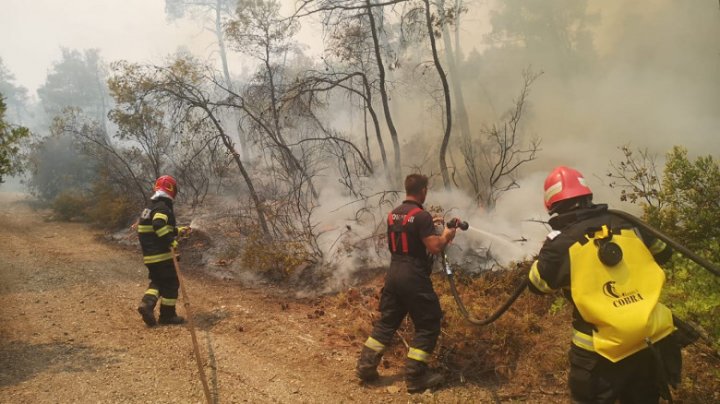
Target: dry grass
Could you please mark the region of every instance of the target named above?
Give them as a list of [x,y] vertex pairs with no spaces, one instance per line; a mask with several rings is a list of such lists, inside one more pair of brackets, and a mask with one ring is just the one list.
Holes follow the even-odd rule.
[[[459,312],[443,275],[434,273],[433,280],[444,311],[443,328],[435,353],[433,365],[443,369],[451,385],[465,383],[491,387],[507,398],[537,395],[567,395],[568,350],[571,338],[571,307],[567,304],[554,306],[555,298],[525,292],[506,313],[495,322],[485,327],[478,327],[466,321]],[[325,302],[336,311],[336,329],[327,338],[329,345],[359,348],[370,333],[373,321],[378,317],[379,296],[383,280],[382,274],[355,288],[350,288]],[[720,356],[704,345],[696,344],[684,350],[683,384],[674,392],[675,402],[695,403],[720,402]],[[475,278],[463,277],[457,279],[458,289],[467,309],[478,318],[486,318],[508,298],[528,270],[528,263],[523,263],[513,270],[488,273]],[[412,338],[412,323],[406,320],[401,328],[395,341],[382,360],[385,367],[401,367],[407,351],[404,343]]]

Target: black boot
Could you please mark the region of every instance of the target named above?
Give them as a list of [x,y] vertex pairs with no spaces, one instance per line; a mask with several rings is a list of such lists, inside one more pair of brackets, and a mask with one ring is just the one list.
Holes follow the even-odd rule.
[[176,314],[176,310],[174,305],[172,306],[160,304],[160,315],[158,321],[160,324],[167,325],[183,324],[186,320],[184,318]]
[[158,300],[156,296],[148,294],[145,294],[142,299],[140,304],[137,310],[142,317],[142,319],[148,327],[156,326],[156,320],[154,314],[154,310]]
[[367,346],[363,346],[356,368],[356,375],[364,382],[370,382],[378,379],[379,375],[377,371],[377,367],[379,364],[382,357],[382,352],[377,352]]
[[423,362],[411,359],[407,359],[406,364],[406,379],[407,391],[410,393],[415,393],[422,392],[430,388],[436,387],[444,382],[444,378],[441,374],[430,371],[427,364]]

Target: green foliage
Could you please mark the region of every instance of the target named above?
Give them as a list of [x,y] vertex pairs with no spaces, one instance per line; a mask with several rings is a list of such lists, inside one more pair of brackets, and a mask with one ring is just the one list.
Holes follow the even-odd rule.
[[81,152],[70,136],[64,135],[53,135],[40,140],[33,145],[33,150],[28,156],[28,168],[31,175],[28,181],[28,185],[35,196],[45,203],[51,203],[62,193],[68,190],[88,191],[93,179],[96,175],[92,163]]
[[105,80],[106,73],[98,49],[91,49],[80,51],[63,48],[61,60],[55,63],[48,74],[45,83],[37,90],[43,108],[51,119],[61,114],[64,109],[70,107],[77,107],[101,122],[105,120],[106,106],[109,100]]
[[[630,201],[643,201],[643,219],[695,253],[714,263],[720,263],[720,166],[710,155],[690,160],[686,149],[676,146],[667,155],[661,181],[654,179],[654,166],[642,164],[630,153],[626,153],[626,167],[636,167],[627,171],[626,179],[630,179],[631,189],[649,191],[650,199],[637,198]],[[695,321],[709,333],[716,345],[720,348],[720,279],[686,258],[676,253],[670,263],[664,266],[668,275],[668,281],[664,290],[665,300],[676,315],[684,319]],[[645,184],[639,183],[638,178],[645,178]],[[641,154],[642,159],[647,159],[646,155]]]
[[6,106],[2,94],[0,94],[0,183],[4,182],[2,177],[19,172],[21,169],[20,162],[18,157],[21,141],[25,138],[29,137],[29,132],[27,128],[21,127],[14,127],[5,121]]
[[[668,235],[694,252],[715,263],[720,262],[720,203],[720,166],[711,156],[699,157],[693,161],[689,159],[687,150],[676,146],[667,156],[663,181],[663,189],[659,197],[663,202],[662,209],[647,209],[645,215],[648,222],[657,226]],[[674,311],[681,317],[696,321],[709,332],[717,346],[720,347],[720,279],[685,258],[679,258],[672,261],[668,268],[670,280],[666,293]]]
[[566,298],[562,296],[557,296],[554,300],[549,310],[549,314],[554,315],[560,312],[565,306],[567,302]]
[[104,161],[87,155],[84,148],[69,135],[60,134],[47,137],[33,145],[33,150],[28,157],[28,167],[31,174],[27,183],[34,195],[53,210],[56,218],[60,220],[80,220],[93,222],[101,227],[110,229],[126,225],[134,214],[138,203],[137,195],[127,190],[122,183],[111,178],[108,174],[113,169],[108,160]]
[[561,70],[564,74],[580,72],[583,66],[589,66],[596,57],[593,41],[592,31],[599,21],[599,14],[591,10],[587,0],[553,0],[531,1],[501,0],[497,9],[490,14],[492,29],[486,38],[502,52],[511,53],[520,51],[527,59],[543,66],[549,70]]
[[28,100],[27,89],[21,86],[15,85],[15,77],[5,66],[1,56],[0,58],[0,94],[5,98],[4,101],[7,105],[7,112],[10,119],[18,123],[22,123],[22,112],[26,111]]
[[693,162],[689,160],[686,149],[676,147],[668,154],[664,172],[663,189],[660,197],[666,206],[661,209],[647,211],[647,218],[650,223],[657,225],[672,237],[676,238],[689,248],[700,253],[712,261],[716,262],[720,261],[720,252],[713,241],[720,238],[720,166],[711,156],[699,157]]

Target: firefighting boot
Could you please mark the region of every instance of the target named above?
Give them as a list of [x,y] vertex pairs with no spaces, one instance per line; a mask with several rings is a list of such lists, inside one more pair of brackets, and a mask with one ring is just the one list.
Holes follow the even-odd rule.
[[145,294],[142,299],[140,304],[137,310],[142,317],[142,319],[148,327],[156,326],[156,321],[154,313],[154,310],[158,300],[156,296],[149,294]]
[[441,374],[429,371],[427,363],[408,358],[406,362],[406,374],[405,374],[407,390],[410,393],[415,393],[422,392],[430,388],[436,387],[444,382],[444,378]]
[[185,320],[183,317],[177,315],[175,306],[166,305],[160,304],[160,315],[158,320],[159,324],[168,325],[184,324]]
[[364,382],[370,382],[378,379],[379,375],[377,369],[382,357],[382,352],[378,352],[366,346],[363,346],[356,368],[356,374],[359,379]]

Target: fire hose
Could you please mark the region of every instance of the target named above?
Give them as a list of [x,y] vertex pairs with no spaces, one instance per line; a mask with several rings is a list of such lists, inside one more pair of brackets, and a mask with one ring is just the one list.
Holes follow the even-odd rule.
[[213,402],[209,387],[205,373],[195,331],[192,313],[190,307],[190,301],[185,289],[184,282],[181,273],[177,256],[177,252],[175,248],[172,248],[173,261],[183,299],[186,313],[188,320],[188,324],[190,329],[193,346],[195,356],[199,373],[203,387],[204,392],[207,403],[210,404]]
[[640,219],[628,213],[618,210],[608,209],[608,213],[624,219],[636,225],[656,237],[662,240],[669,245],[675,250],[715,275],[720,277],[720,270],[716,265],[701,257],[671,238]]
[[[471,323],[480,326],[488,325],[496,320],[509,309],[512,305],[528,286],[528,277],[524,278],[511,295],[497,310],[485,319],[478,319],[468,312],[459,295],[454,278],[454,273],[450,263],[444,250],[441,256],[444,271],[449,283],[451,292],[455,300],[461,314]],[[609,209],[608,213],[624,219],[643,229],[652,235],[662,240],[674,249],[715,275],[720,277],[720,269],[714,264],[692,252],[687,248],[638,218],[628,213],[621,211]],[[453,219],[446,224],[450,228],[459,228],[466,231],[470,226],[467,222],[457,219]],[[691,327],[683,322],[682,327]],[[687,330],[693,333],[698,334],[696,330]]]
[[[475,325],[480,326],[488,325],[496,320],[507,311],[528,286],[528,279],[524,278],[509,298],[493,313],[488,317],[482,320],[475,317],[467,310],[459,295],[454,278],[454,273],[450,263],[444,250],[441,256],[444,272],[449,282],[451,292],[455,300],[460,312],[466,320]],[[469,227],[468,223],[457,219],[453,219],[446,224],[450,228],[459,228],[466,231]]]
[[509,309],[516,300],[528,286],[528,282],[527,278],[524,278],[512,294],[496,311],[486,318],[482,320],[478,319],[468,312],[459,295],[454,279],[454,274],[448,261],[445,253],[443,251],[442,256],[443,267],[449,283],[451,292],[461,313],[470,323],[480,326],[488,325],[496,320]]

